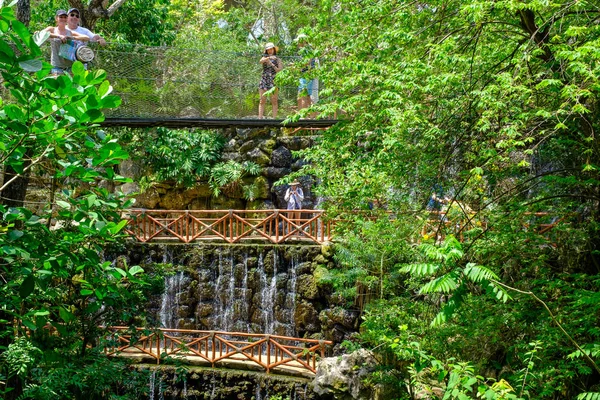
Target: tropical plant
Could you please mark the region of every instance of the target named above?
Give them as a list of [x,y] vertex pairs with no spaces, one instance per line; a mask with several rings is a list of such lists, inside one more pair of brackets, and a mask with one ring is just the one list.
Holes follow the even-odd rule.
[[[110,94],[112,89],[104,71],[86,71],[80,62],[73,64],[72,75],[51,76],[50,65],[41,61],[39,44],[47,37],[43,35],[33,36],[15,17],[11,8],[0,4],[0,72],[3,78],[3,99],[0,115],[0,161],[5,171],[12,168],[14,175],[3,180],[1,189],[4,197],[12,184],[33,171],[51,180],[53,185],[47,196],[46,206],[33,211],[28,208],[0,206],[1,221],[0,242],[0,276],[4,284],[0,286],[0,349],[3,353],[0,362],[7,398],[15,398],[34,386],[51,396],[54,390],[46,384],[45,377],[59,374],[68,375],[85,368],[92,346],[102,334],[99,325],[127,321],[140,314],[140,302],[145,298],[143,272],[140,267],[112,263],[104,258],[106,246],[122,241],[125,222],[121,217],[121,209],[127,204],[121,197],[95,185],[97,181],[124,183],[128,181],[114,172],[114,166],[127,158],[127,154],[113,137],[98,129],[97,123],[104,120],[103,109],[119,106],[120,99]],[[57,397],[72,397],[61,393]]]

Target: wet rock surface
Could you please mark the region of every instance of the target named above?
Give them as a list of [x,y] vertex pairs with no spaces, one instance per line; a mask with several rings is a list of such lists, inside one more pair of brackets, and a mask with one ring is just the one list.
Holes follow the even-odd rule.
[[175,245],[158,244],[154,245],[136,245],[128,250],[127,261],[130,265],[140,265],[150,273],[157,268],[166,268],[170,271],[164,279],[164,293],[153,297],[148,308],[148,325],[168,328],[234,331],[253,333],[267,333],[290,336],[341,340],[356,324],[349,319],[358,316],[329,309],[330,288],[319,285],[315,274],[320,264],[314,260],[323,261],[322,250],[317,246],[284,246],[262,245],[229,246],[219,245]]

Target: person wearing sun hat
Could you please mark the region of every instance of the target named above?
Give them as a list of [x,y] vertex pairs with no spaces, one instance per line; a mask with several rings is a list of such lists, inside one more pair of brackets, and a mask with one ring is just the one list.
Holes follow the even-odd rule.
[[286,191],[284,199],[287,203],[287,209],[291,210],[302,209],[302,201],[304,200],[304,196],[299,180],[295,180],[288,185],[290,185]]
[[[288,188],[284,196],[284,199],[287,203],[287,210],[291,210],[286,212],[288,218],[291,222],[293,224],[299,225],[301,218],[301,211],[294,211],[302,209],[302,201],[304,200],[304,196],[299,180],[295,180],[290,183]],[[287,227],[285,231],[289,232],[291,227]]]
[[78,40],[84,42],[90,40],[87,36],[74,32],[68,29],[67,24],[68,12],[62,9],[58,9],[55,15],[55,19],[57,26],[51,26],[44,29],[43,32],[48,32],[51,40],[51,62],[52,68],[51,73],[56,76],[70,72],[73,63],[75,59],[75,51],[74,40]]
[[265,50],[263,55],[259,62],[263,67],[261,78],[259,85],[259,94],[260,96],[258,117],[261,119],[264,118],[264,110],[266,102],[266,97],[264,93],[271,89],[275,88],[271,95],[272,111],[272,118],[276,118],[278,110],[278,92],[274,82],[275,75],[283,69],[283,65],[280,59],[277,57],[278,47],[271,42],[270,42],[265,45]]

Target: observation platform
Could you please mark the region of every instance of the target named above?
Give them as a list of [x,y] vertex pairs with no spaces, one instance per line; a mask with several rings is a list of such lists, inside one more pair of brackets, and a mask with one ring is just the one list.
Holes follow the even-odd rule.
[[293,128],[315,130],[322,130],[334,125],[339,121],[331,119],[313,120],[315,119],[304,119],[292,122],[287,122],[283,119],[256,119],[246,118],[242,119],[220,118],[178,118],[168,117],[160,118],[108,117],[100,125],[106,127],[127,127],[134,128],[163,127],[175,129],[184,128],[195,128],[220,129],[232,127],[241,128],[274,127]]
[[[123,126],[136,127],[161,126],[175,128],[192,127],[220,128],[233,126],[240,127],[328,127],[336,122],[333,116],[282,124],[285,119],[297,113],[298,84],[302,68],[307,61],[293,53],[294,49],[284,49],[278,55],[285,69],[276,77],[279,101],[278,119],[272,117],[270,98],[265,107],[265,119],[258,119],[259,92],[258,88],[262,71],[259,61],[262,55],[262,49],[243,46],[239,51],[161,46],[157,47],[122,43],[109,43],[105,46],[90,44],[95,53],[95,59],[87,65],[89,70],[104,69],[115,94],[121,97],[123,103],[116,109],[106,110],[104,126]],[[327,100],[332,93],[322,86],[310,94],[314,103]],[[49,41],[42,46],[49,61]],[[320,60],[322,69],[326,67],[328,60]]]

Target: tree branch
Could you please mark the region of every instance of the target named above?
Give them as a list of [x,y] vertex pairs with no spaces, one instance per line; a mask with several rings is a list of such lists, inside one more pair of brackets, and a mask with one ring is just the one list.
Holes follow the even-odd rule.
[[600,374],[600,369],[598,366],[591,358],[567,332],[556,318],[545,302],[536,296],[533,292],[529,291],[523,291],[510,286],[495,280],[491,279],[489,280],[507,289],[523,294],[533,297],[537,302],[541,303],[546,310],[550,316],[552,320],[562,332],[577,349],[588,361],[595,370]]

